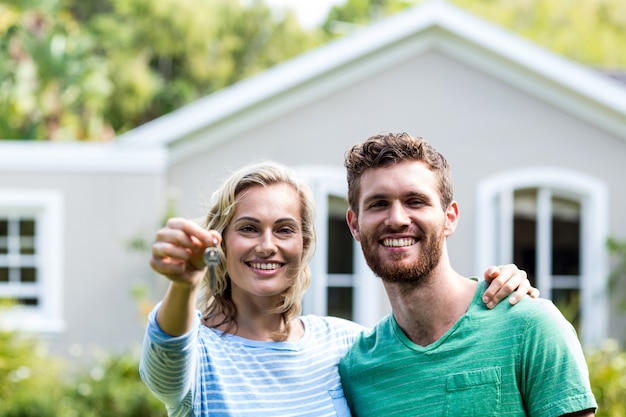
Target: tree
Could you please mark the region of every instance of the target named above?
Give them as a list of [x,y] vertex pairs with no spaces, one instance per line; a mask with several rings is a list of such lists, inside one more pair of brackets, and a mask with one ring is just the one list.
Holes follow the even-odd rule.
[[112,85],[109,79],[106,61],[95,53],[95,39],[81,27],[71,16],[64,12],[58,0],[48,1],[6,2],[0,3],[0,127],[0,137],[18,139],[39,139],[66,140],[98,138],[107,139],[112,137],[112,132],[103,115],[105,104],[112,91]]
[[277,19],[260,0],[249,1],[245,7],[233,0],[103,0],[91,2],[79,0],[0,1],[0,92],[0,138],[105,140],[171,111],[320,44],[322,38],[314,31],[309,33],[302,29],[293,15],[287,14]]
[[[622,0],[449,0],[454,4],[515,32],[551,50],[584,64],[607,70],[626,70],[626,3]],[[421,2],[420,0],[349,0],[344,4],[334,7],[323,26],[328,36],[333,36],[332,31],[337,21],[364,25],[371,21],[394,13]]]

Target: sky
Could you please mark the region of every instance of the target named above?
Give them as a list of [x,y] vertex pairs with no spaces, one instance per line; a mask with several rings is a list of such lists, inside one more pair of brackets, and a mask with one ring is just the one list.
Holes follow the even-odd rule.
[[303,27],[308,28],[315,26],[323,21],[331,7],[336,4],[340,4],[345,2],[345,0],[265,0],[266,4],[273,8],[278,7],[288,7],[293,9]]

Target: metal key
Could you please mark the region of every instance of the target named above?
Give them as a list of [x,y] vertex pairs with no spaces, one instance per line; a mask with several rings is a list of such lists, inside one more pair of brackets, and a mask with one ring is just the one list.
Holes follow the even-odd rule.
[[209,269],[209,281],[211,290],[216,288],[216,274],[215,267],[219,264],[220,258],[219,252],[218,252],[216,247],[207,247],[204,252],[204,260]]

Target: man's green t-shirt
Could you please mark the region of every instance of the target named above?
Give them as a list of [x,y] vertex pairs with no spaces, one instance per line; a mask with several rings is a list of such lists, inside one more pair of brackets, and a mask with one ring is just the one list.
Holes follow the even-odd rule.
[[507,302],[501,302],[492,310],[487,309],[481,299],[487,284],[481,282],[466,314],[460,318],[454,326],[436,342],[424,347],[415,344],[408,339],[391,315],[382,320],[372,331],[361,336],[341,362],[340,369],[344,391],[354,417],[427,416],[554,416],[597,407],[589,384],[588,371],[580,344],[573,328],[549,300],[525,298],[513,307]]

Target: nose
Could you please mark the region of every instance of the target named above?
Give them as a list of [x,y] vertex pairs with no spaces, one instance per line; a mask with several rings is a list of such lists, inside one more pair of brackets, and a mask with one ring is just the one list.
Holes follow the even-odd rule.
[[410,223],[410,219],[407,212],[404,207],[399,201],[394,201],[389,207],[385,224],[390,227],[398,228],[407,227]]
[[261,256],[268,257],[273,255],[277,252],[277,247],[275,243],[273,234],[271,230],[268,230],[263,232],[260,236],[256,246],[255,247],[255,252]]

